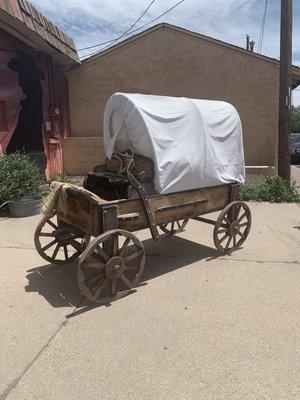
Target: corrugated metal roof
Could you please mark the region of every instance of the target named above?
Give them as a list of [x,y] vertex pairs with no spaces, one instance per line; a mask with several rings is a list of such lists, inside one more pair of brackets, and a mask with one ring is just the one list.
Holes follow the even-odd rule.
[[30,3],[26,0],[0,0],[0,8],[4,11],[25,24],[27,28],[37,33],[47,42],[54,47],[60,52],[74,60],[79,61],[78,55],[73,40],[44,16]]

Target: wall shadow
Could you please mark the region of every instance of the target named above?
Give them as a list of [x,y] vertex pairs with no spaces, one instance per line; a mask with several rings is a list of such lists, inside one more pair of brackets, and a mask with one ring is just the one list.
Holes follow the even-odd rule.
[[[26,276],[28,283],[25,287],[25,292],[35,292],[44,297],[47,302],[53,307],[65,307],[76,308],[76,311],[70,313],[67,317],[72,317],[92,309],[101,306],[92,303],[83,298],[80,293],[77,284],[77,272],[76,263],[63,266],[59,266],[48,264],[43,266],[30,268]],[[151,239],[144,240],[143,243],[146,253],[146,263],[143,275],[139,286],[147,284],[149,280],[187,266],[197,261],[214,259],[222,255],[218,251],[214,249],[177,236],[170,237],[164,236],[160,240],[155,242]],[[129,295],[135,292],[138,287],[130,291]]]

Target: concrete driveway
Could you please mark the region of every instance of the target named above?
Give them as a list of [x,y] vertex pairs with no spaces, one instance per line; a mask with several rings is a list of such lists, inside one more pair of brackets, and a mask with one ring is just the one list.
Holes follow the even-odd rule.
[[243,248],[230,256],[220,256],[213,247],[212,227],[194,221],[189,223],[185,232],[177,236],[154,243],[149,238],[148,231],[139,232],[138,236],[144,240],[147,256],[146,270],[141,284],[134,293],[107,306],[92,307],[81,298],[76,284],[75,265],[57,267],[49,265],[35,252],[32,238],[34,229],[39,217],[0,220],[1,266],[0,301],[1,310],[0,343],[0,399],[20,400],[47,399],[154,400],[193,399],[218,400],[299,399],[296,385],[300,375],[299,350],[299,320],[300,298],[299,292],[300,260],[300,206],[294,205],[250,204],[253,215],[252,231]]

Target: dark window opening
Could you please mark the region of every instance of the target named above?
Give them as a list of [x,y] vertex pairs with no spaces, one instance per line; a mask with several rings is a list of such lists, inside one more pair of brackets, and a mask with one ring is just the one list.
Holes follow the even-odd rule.
[[33,56],[26,54],[20,54],[18,57],[12,58],[7,65],[12,70],[19,74],[18,79],[19,85],[24,93],[23,98],[20,102],[20,109],[18,122],[11,139],[6,150],[7,154],[18,150],[25,150],[26,153],[40,153],[44,152],[42,133],[43,116],[42,111],[42,92],[41,81],[42,75]]

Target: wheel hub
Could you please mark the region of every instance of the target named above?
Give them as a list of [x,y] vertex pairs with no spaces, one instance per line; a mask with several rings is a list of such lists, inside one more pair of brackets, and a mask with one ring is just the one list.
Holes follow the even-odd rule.
[[73,239],[74,235],[70,232],[66,231],[65,229],[59,228],[55,230],[54,229],[53,234],[56,240],[61,246],[69,244],[71,239]]
[[123,274],[125,266],[125,262],[123,258],[119,256],[114,256],[116,257],[113,257],[107,262],[105,270],[106,274],[109,279],[115,279],[119,277]]
[[230,226],[230,234],[231,236],[235,236],[238,231],[239,231],[240,225],[238,221],[234,221]]

